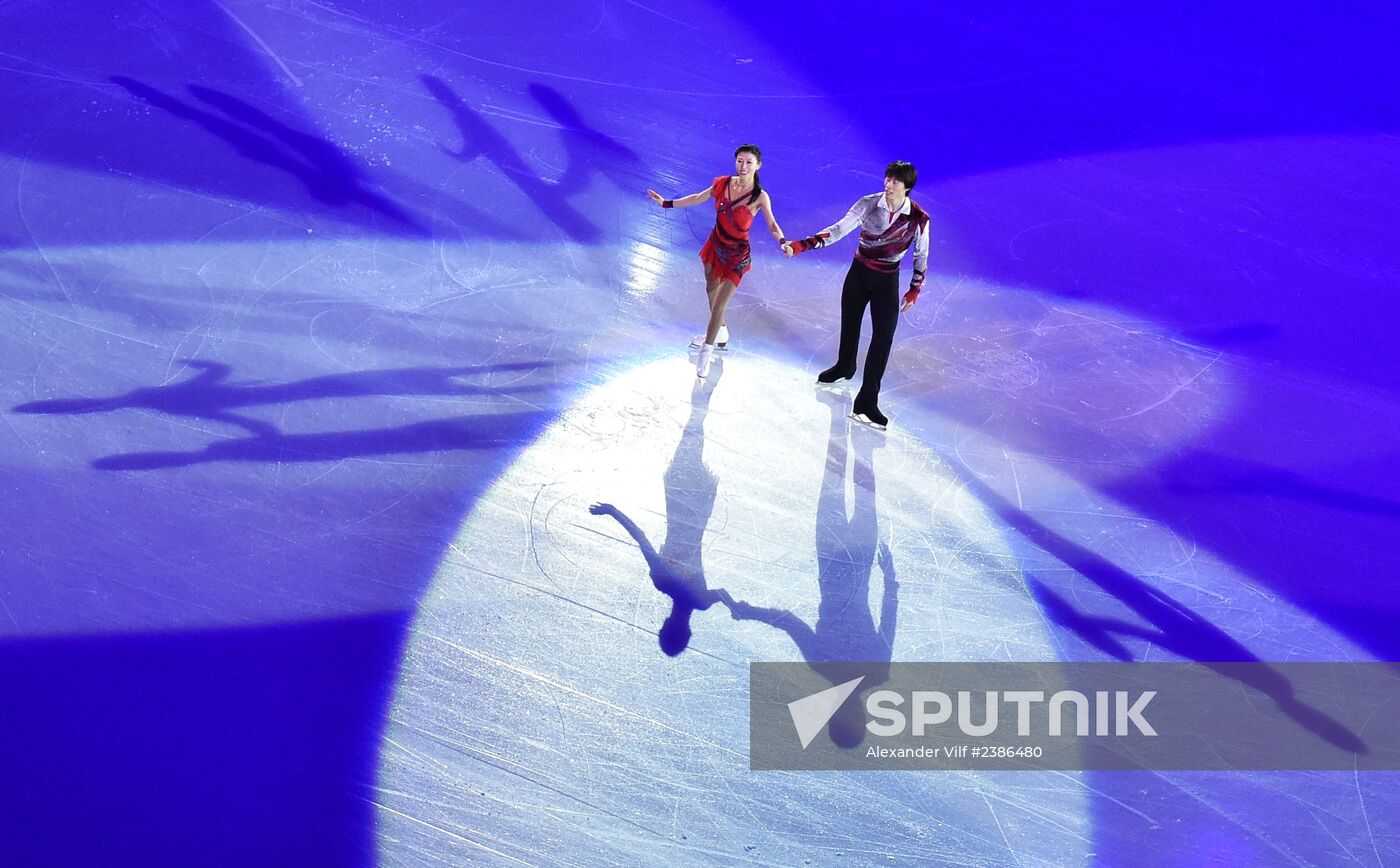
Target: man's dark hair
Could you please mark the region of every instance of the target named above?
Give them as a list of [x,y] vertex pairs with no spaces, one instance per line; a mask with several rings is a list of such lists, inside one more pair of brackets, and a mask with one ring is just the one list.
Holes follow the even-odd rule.
[[907,190],[912,190],[915,186],[917,179],[917,170],[912,163],[905,161],[894,161],[887,166],[885,177],[894,179],[903,183]]

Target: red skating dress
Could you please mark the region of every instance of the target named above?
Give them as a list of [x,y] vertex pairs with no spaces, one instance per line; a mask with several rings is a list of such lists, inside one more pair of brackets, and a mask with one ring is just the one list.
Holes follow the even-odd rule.
[[748,194],[744,194],[742,202],[731,201],[729,194],[729,176],[715,178],[710,189],[715,202],[716,224],[700,253],[700,258],[709,268],[712,275],[721,280],[727,280],[738,286],[743,276],[751,268],[751,252],[749,240],[749,231],[755,216],[748,206]]

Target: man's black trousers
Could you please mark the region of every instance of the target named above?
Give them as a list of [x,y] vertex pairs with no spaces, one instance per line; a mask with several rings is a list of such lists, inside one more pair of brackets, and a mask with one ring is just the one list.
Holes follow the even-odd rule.
[[887,365],[899,314],[898,271],[884,272],[875,270],[856,260],[852,264],[843,284],[841,303],[841,327],[839,351],[836,367],[844,376],[855,374],[860,333],[865,309],[869,305],[872,321],[872,333],[861,386],[853,403],[852,411],[858,413],[878,408],[878,399],[882,378]]

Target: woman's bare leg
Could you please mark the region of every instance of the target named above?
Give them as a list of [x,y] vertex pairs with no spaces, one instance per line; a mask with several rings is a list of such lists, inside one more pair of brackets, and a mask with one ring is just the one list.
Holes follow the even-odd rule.
[[714,272],[708,262],[705,266],[705,271],[707,302],[708,308],[713,311],[715,296],[721,280]]
[[[717,272],[708,262],[704,266],[706,284],[707,304],[707,310],[713,313],[714,306],[721,280]],[[703,333],[695,338],[692,347],[699,347],[706,343],[707,334]],[[709,335],[711,343],[715,340],[715,335]],[[725,325],[722,320],[721,326]]]
[[705,337],[705,344],[714,344],[720,328],[725,322],[726,307],[736,290],[735,284],[726,280],[720,280],[710,298],[711,313]]

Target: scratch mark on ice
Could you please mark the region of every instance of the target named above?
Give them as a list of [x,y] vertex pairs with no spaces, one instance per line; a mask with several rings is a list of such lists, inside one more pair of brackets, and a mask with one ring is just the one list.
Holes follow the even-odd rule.
[[242,29],[251,37],[268,56],[272,58],[297,88],[303,87],[304,83],[290,69],[287,65],[271,48],[264,40],[234,13],[220,0],[215,0],[216,4]]

